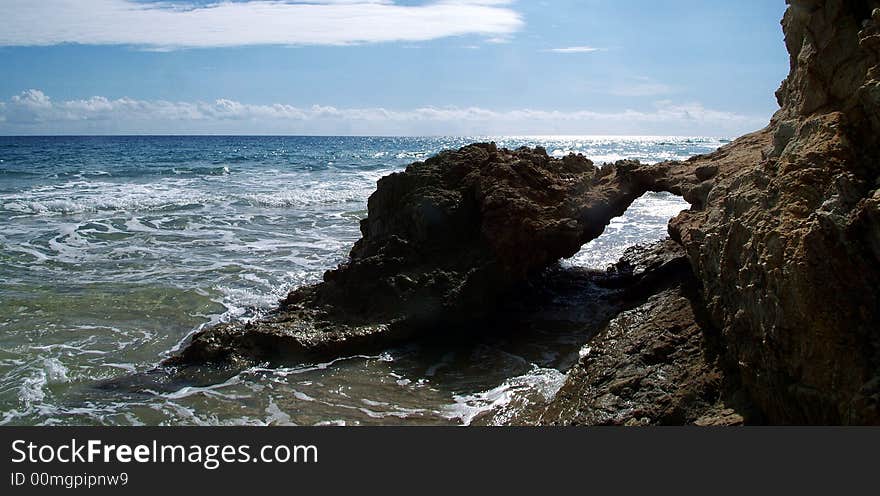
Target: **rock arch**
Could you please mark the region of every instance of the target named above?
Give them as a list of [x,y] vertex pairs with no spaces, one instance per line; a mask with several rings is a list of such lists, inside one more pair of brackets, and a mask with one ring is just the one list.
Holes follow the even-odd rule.
[[188,348],[168,363],[218,361],[236,357],[259,358],[274,354],[336,349],[409,336],[414,329],[444,322],[463,322],[484,316],[521,284],[558,261],[575,255],[583,245],[600,236],[613,217],[620,217],[635,200],[650,191],[680,195],[696,209],[704,205],[716,168],[675,162],[647,165],[631,160],[598,167],[581,154],[552,159],[543,148],[502,149],[488,142],[441,153],[423,162],[412,163],[405,171],[382,177],[368,203],[368,217],[361,222],[362,237],[354,246],[347,262],[325,274],[323,283],[293,291],[270,318],[257,323],[222,325],[197,334]]

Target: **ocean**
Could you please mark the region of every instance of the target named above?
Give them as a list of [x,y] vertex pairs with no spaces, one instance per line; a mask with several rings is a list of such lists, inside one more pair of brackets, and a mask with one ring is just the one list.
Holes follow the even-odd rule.
[[[387,350],[374,356],[342,356],[331,362],[257,366],[169,389],[140,390],[100,387],[107,381],[149,371],[200,328],[223,321],[254,319],[273,307],[291,288],[319,281],[324,271],[342,262],[359,235],[358,220],[366,216],[366,202],[378,178],[444,150],[483,140],[507,147],[543,145],[554,157],[580,152],[599,164],[629,157],[650,163],[710,152],[727,141],[721,138],[689,137],[168,137],[0,137],[0,425],[61,425],[472,424],[501,422],[529,403],[544,401],[556,393],[585,338],[574,333],[535,334],[519,339],[497,337],[454,348],[409,346]],[[664,237],[668,220],[688,205],[669,194],[648,193],[565,265],[602,269],[615,261],[626,247]]]

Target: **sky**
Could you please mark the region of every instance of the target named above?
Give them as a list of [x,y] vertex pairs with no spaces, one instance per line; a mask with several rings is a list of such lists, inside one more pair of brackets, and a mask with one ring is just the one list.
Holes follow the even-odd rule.
[[779,22],[786,6],[784,0],[517,0],[306,0],[290,1],[0,0],[0,135],[53,134],[270,134],[303,135],[688,135],[732,137],[763,127],[778,107],[773,94],[789,69]]

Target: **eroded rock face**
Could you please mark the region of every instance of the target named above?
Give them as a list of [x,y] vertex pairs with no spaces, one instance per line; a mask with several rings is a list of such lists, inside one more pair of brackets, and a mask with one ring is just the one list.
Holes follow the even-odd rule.
[[732,360],[737,363],[746,388],[771,423],[880,423],[880,305],[876,289],[880,280],[880,230],[878,204],[880,180],[880,154],[878,150],[878,56],[876,40],[880,18],[877,1],[793,1],[782,22],[791,59],[791,73],[777,94],[782,107],[766,130],[740,140],[714,154],[690,160],[694,167],[716,166],[719,171],[706,196],[704,208],[683,213],[669,225],[671,234],[685,246],[698,278],[702,281],[706,302]]
[[554,399],[540,415],[538,423],[556,425],[737,425],[745,422],[744,410],[737,401],[737,383],[731,384],[722,365],[723,358],[709,327],[700,324],[697,315],[702,309],[695,280],[688,269],[673,274],[642,303],[620,313],[609,322],[599,337],[583,348],[581,361],[569,372],[566,382]]
[[[877,1],[792,0],[783,20],[792,71],[777,93],[781,108],[766,129],[744,137],[714,153],[692,159],[683,164],[662,164],[693,207],[670,222],[670,234],[685,247],[708,311],[708,320],[697,325],[687,310],[701,307],[673,288],[652,296],[647,304],[619,315],[589,346],[594,350],[571,373],[566,385],[541,418],[544,423],[726,423],[739,417],[739,412],[718,416],[710,412],[730,412],[722,403],[713,407],[721,378],[741,389],[755,406],[762,422],[792,424],[880,424],[880,303],[877,292],[880,275],[880,192],[880,156],[877,139],[880,120],[880,9]],[[666,349],[664,342],[674,342],[662,360],[656,360],[655,348]],[[716,363],[706,361],[710,354],[695,352],[702,347],[715,350]],[[709,178],[695,185],[694,174]]]
[[429,297],[423,290],[438,278],[424,276],[442,273],[449,287],[432,292],[441,298],[436,305],[477,310],[512,285],[525,280],[562,258],[575,255],[583,244],[599,236],[612,218],[621,215],[634,200],[649,190],[666,187],[657,183],[658,171],[627,160],[601,169],[579,154],[558,159],[550,158],[543,148],[499,149],[492,143],[471,145],[409,166],[405,171],[380,179],[376,192],[369,199],[369,216],[361,223],[363,237],[355,244],[348,263],[326,274],[325,283],[340,288],[362,288],[365,273],[373,274],[377,290],[367,309],[368,313],[384,307],[400,313],[401,302],[416,301],[422,306]]

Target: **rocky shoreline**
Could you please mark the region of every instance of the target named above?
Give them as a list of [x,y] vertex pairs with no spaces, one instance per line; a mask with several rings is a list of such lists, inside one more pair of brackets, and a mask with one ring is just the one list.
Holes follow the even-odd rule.
[[719,332],[710,322],[701,297],[699,284],[680,245],[671,240],[630,249],[615,267],[614,271],[643,271],[639,282],[627,287],[627,306],[597,331],[597,337],[581,350],[579,363],[569,371],[566,382],[551,402],[534,413],[529,423],[544,425],[680,425],[725,426],[761,422],[761,418],[742,389],[734,368],[725,358]]
[[646,166],[630,160],[600,168],[582,156],[570,155],[562,159],[550,158],[544,149],[501,150],[490,142],[446,152],[379,180],[377,191],[369,199],[369,216],[360,224],[363,236],[354,246],[347,263],[325,273],[323,283],[297,289],[268,318],[245,324],[226,324],[197,333],[182,353],[165,362],[169,365],[251,361],[298,354],[359,352],[374,345],[387,345],[413,338],[417,333],[452,327],[471,327],[472,322],[492,317],[506,300],[515,299],[522,288],[563,258],[575,255],[582,245],[599,236],[612,218],[621,215],[637,197],[648,191],[679,191],[692,178],[685,176],[671,185],[665,172],[673,166]]
[[164,362],[169,368],[352,352],[414,339],[451,328],[475,333],[474,323],[495,315],[558,262],[601,234],[609,221],[647,191],[666,191],[682,196],[692,206],[669,223],[670,240],[631,250],[610,273],[590,276],[622,290],[614,312],[583,328],[592,338],[555,400],[517,423],[642,425],[649,424],[735,425],[745,423],[800,424],[880,424],[880,207],[880,4],[876,1],[792,0],[783,20],[792,71],[777,93],[781,109],[764,130],[742,137],[713,153],[685,161],[646,165],[628,160],[600,167],[581,156],[549,157],[544,149],[505,150],[487,142],[444,153],[380,180],[348,262],[326,273],[322,283],[293,291],[270,316],[258,322],[222,325],[199,332],[181,352]]

